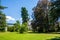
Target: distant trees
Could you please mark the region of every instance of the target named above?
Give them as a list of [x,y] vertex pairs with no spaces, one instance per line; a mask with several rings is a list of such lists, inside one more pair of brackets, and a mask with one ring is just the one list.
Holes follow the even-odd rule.
[[[33,16],[34,14],[33,19],[31,22],[32,28],[33,33],[34,32],[51,32],[49,31],[53,32],[51,31],[55,32],[53,31],[59,31],[60,29],[59,25],[58,20],[60,17],[60,0],[52,0],[54,1],[50,0],[51,1],[45,0],[40,0],[42,1],[39,0],[37,4],[33,9]],[[17,22],[11,27],[8,27],[8,31],[14,32],[12,31],[14,31],[18,32],[23,33],[27,31],[27,28],[29,19],[28,15],[29,17],[27,9],[24,7],[22,7],[21,10],[22,23],[21,26],[19,21],[15,21]],[[5,7],[6,8],[8,7],[0,6],[0,29],[1,31],[5,29],[6,25],[6,18],[5,13],[4,15],[2,11]]]
[[15,24],[13,25],[14,29],[14,31],[18,32],[20,28],[20,22],[17,20]]
[[7,31],[12,32],[16,32],[14,30],[14,26],[7,26]]
[[17,19],[16,24],[15,22],[12,26],[8,26],[8,31],[13,32],[19,32],[20,28],[20,23]]

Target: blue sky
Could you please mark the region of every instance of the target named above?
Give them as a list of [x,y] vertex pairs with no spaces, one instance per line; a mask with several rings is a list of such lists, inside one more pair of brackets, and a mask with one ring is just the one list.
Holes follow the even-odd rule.
[[6,14],[7,18],[11,18],[6,20],[8,21],[6,22],[13,23],[17,20],[20,20],[21,23],[21,14],[20,16],[21,12],[21,7],[27,7],[25,8],[29,11],[28,12],[30,19],[33,11],[32,10],[33,6],[34,8],[37,4],[38,0],[1,0],[1,5],[2,5],[7,7],[9,7],[2,11]]
[[[9,7],[2,11],[6,14],[7,20],[7,22],[10,23],[15,23],[16,20],[20,20],[18,21],[22,22],[21,19],[22,21],[21,14],[21,7],[26,7],[26,8],[28,11],[29,16],[32,20],[31,16],[33,12],[32,9],[34,7],[37,5],[38,0],[1,0],[1,5],[2,5],[7,7]],[[59,19],[59,21],[60,21],[60,20]]]

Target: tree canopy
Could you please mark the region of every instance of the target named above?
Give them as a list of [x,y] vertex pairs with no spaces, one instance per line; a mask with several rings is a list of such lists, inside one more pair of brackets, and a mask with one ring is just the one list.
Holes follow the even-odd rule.
[[27,22],[29,18],[28,17],[28,12],[24,6],[23,8],[22,6],[21,11],[22,22],[23,20],[22,24],[23,23]]

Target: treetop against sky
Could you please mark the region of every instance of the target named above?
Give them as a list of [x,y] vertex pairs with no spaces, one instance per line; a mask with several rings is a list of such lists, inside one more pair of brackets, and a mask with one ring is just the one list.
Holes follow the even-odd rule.
[[36,5],[38,1],[39,0],[1,0],[1,5],[8,7],[7,9],[3,10],[3,11],[6,15],[7,19],[7,22],[13,23],[17,20],[18,20],[22,21],[21,14],[21,7],[26,7],[26,8],[28,11],[29,16],[32,20],[31,16],[32,14],[32,9],[35,5],[36,7]]
[[2,11],[6,14],[7,20],[7,22],[12,23],[16,22],[16,20],[20,20],[20,22],[22,22],[21,13],[21,7],[26,7],[26,8],[28,11],[28,13],[31,21],[32,17],[31,16],[33,12],[32,9],[34,7],[37,5],[38,0],[1,0],[1,5],[8,7],[8,8]]

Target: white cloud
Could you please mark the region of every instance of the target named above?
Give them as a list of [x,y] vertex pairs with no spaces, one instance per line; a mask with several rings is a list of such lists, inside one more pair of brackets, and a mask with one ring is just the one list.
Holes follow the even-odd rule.
[[15,21],[15,19],[14,18],[10,16],[6,16],[6,20],[9,21]]

